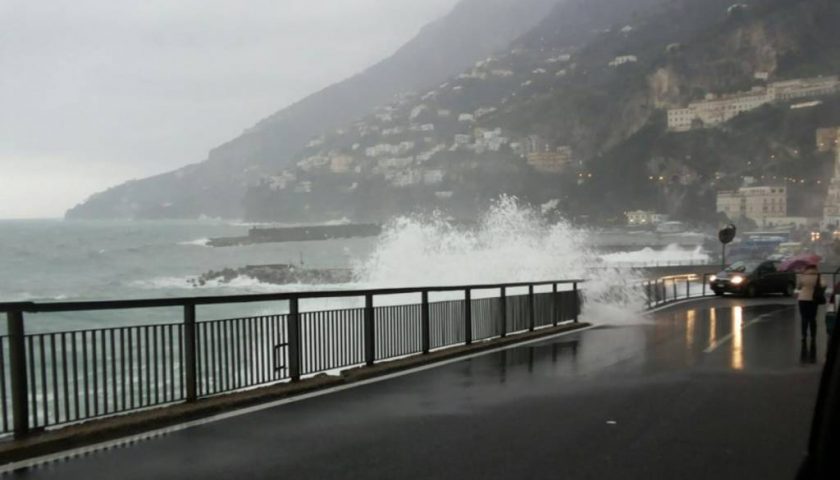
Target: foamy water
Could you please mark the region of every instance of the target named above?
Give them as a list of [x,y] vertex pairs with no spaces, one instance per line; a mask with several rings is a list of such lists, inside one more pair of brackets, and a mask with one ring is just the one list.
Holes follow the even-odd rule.
[[687,264],[704,263],[710,261],[710,255],[700,247],[692,249],[687,249],[675,244],[672,244],[660,250],[653,249],[648,247],[640,250],[625,252],[620,252],[601,255],[602,260],[610,264],[631,264],[640,265],[662,263],[662,264],[673,263],[683,263]]
[[[654,261],[693,261],[707,258],[702,251],[671,246],[662,250],[649,249],[604,255],[590,247],[593,233],[563,221],[547,222],[540,211],[520,203],[515,198],[502,197],[469,229],[440,215],[398,217],[386,225],[380,238],[348,239],[318,242],[299,242],[220,248],[206,248],[207,238],[248,234],[246,229],[213,222],[0,222],[0,245],[5,253],[0,259],[0,301],[108,299],[352,289],[448,285],[485,284],[584,279],[581,289],[586,300],[586,317],[619,322],[623,315],[633,315],[644,307],[639,275],[631,270],[632,263]],[[273,285],[243,275],[230,282],[211,282],[196,288],[190,282],[206,271],[260,264],[297,263],[302,260],[308,268],[353,268],[355,282],[339,285]],[[125,323],[178,320],[178,312],[151,311],[140,317],[131,312],[112,312],[102,322],[124,317]],[[303,301],[301,308],[307,310],[358,306],[359,300]],[[376,305],[419,302],[419,295],[376,297]],[[277,302],[255,313],[279,313],[286,309],[285,302]],[[463,293],[433,294],[433,300],[462,297]],[[472,297],[495,296],[499,292],[475,291]],[[78,325],[92,326],[101,320],[94,318]],[[508,293],[515,295],[524,291],[513,289]],[[537,293],[549,288],[537,287]]]
[[[282,285],[282,291],[330,290],[488,284],[549,281],[584,280],[580,288],[587,302],[586,316],[590,318],[607,318],[617,322],[642,310],[645,302],[638,288],[642,278],[621,262],[658,259],[660,252],[648,250],[603,256],[590,247],[590,232],[563,221],[548,223],[540,213],[512,197],[501,197],[470,229],[459,225],[439,214],[399,217],[388,223],[369,254],[352,260],[355,282],[339,285]],[[229,282],[210,281],[198,288],[215,290],[223,287],[257,293],[277,291],[278,285],[264,284],[250,277],[241,276]],[[190,281],[195,277],[161,277],[135,283],[139,288],[160,289],[193,289]],[[359,305],[358,299],[317,300],[304,301],[303,309],[339,308]],[[419,295],[377,296],[376,306],[419,302]],[[674,247],[667,250],[669,259],[700,256]],[[434,293],[434,300],[463,298],[463,292]],[[497,296],[497,291],[474,291],[473,298]],[[510,289],[512,295],[525,293],[526,289]],[[551,286],[535,288],[536,292],[549,291]],[[561,290],[571,289],[572,285],[560,285]]]
[[209,246],[210,239],[205,237],[206,238],[201,238],[193,240],[180,242],[178,243],[179,245],[188,246],[199,246],[204,247]]
[[439,214],[426,217],[400,217],[386,227],[371,255],[354,266],[360,285],[368,287],[487,284],[582,279],[587,281],[580,287],[587,302],[587,316],[596,317],[608,309],[610,319],[620,320],[619,315],[634,315],[644,308],[644,300],[638,286],[642,278],[631,269],[607,264],[589,246],[589,232],[575,227],[564,221],[549,223],[533,209],[510,197],[503,197],[491,207],[473,229],[460,228]]

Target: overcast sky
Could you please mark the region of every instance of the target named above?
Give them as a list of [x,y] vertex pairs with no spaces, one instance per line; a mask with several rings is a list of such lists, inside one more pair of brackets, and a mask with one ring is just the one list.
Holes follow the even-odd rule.
[[210,149],[233,138],[260,119],[301,98],[361,70],[392,53],[430,21],[447,14],[457,0],[0,0],[0,218],[54,218],[95,192],[124,181],[163,172],[205,159]]

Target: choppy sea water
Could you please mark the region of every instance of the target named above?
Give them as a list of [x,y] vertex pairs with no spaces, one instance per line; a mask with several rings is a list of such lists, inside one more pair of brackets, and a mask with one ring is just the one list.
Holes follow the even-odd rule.
[[[219,248],[205,246],[207,238],[245,235],[249,226],[218,221],[74,221],[52,220],[0,221],[0,302],[25,301],[65,301],[195,296],[276,292],[310,289],[334,289],[438,285],[486,284],[565,279],[587,279],[586,292],[598,307],[613,308],[615,312],[632,311],[643,303],[632,291],[641,278],[619,264],[628,260],[684,259],[695,261],[702,252],[671,247],[657,250],[647,249],[601,255],[590,248],[591,233],[561,222],[548,225],[533,211],[511,199],[504,199],[490,208],[473,229],[465,231],[441,217],[405,217],[389,222],[380,238],[371,238],[267,244]],[[357,282],[341,285],[267,285],[242,277],[228,284],[211,284],[197,289],[188,281],[206,271],[246,265],[291,263],[320,268],[348,267],[354,270]],[[27,315],[27,331],[51,331],[139,324],[181,322],[182,311],[172,308],[136,310]],[[282,313],[286,311],[285,301],[268,304],[198,307],[199,320]],[[305,311],[346,305],[312,300],[301,305]]]
[[[148,298],[273,292],[307,287],[266,285],[242,277],[226,285],[213,284],[200,288],[191,287],[188,280],[207,271],[253,265],[286,263],[303,264],[308,267],[349,267],[352,262],[369,254],[375,242],[372,238],[269,244],[218,248],[206,247],[206,239],[213,237],[246,235],[249,226],[215,221],[75,221],[53,220],[0,220],[0,302],[31,301],[65,301]],[[26,324],[50,329],[83,328],[104,324],[108,325],[178,321],[180,313],[171,308],[139,311],[118,311],[81,314],[52,314],[30,315]],[[263,305],[244,308],[249,312],[262,312],[273,307]],[[212,317],[223,317],[230,312],[218,311],[207,313]]]

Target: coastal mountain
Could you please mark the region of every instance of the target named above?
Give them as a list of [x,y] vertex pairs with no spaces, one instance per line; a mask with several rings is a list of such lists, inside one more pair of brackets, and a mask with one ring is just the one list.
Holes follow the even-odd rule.
[[[810,96],[808,84],[830,81],[840,70],[840,39],[831,26],[840,18],[836,1],[758,0],[733,5],[729,0],[588,0],[560,3],[539,25],[510,45],[430,89],[404,94],[359,120],[316,137],[296,158],[295,165],[265,177],[245,195],[247,218],[254,220],[315,221],[345,217],[361,221],[378,221],[407,212],[440,210],[466,220],[473,218],[501,193],[515,195],[546,210],[601,222],[623,222],[623,212],[636,208],[659,210],[690,221],[715,221],[715,191],[732,187],[746,180],[783,182],[796,177],[791,196],[822,198],[816,179],[825,173],[827,153],[815,151],[815,129],[840,124],[840,111],[836,109],[837,81],[831,95]],[[687,131],[672,131],[667,122],[668,112],[705,100],[734,110],[761,97],[761,106],[727,122],[715,122]],[[805,91],[804,98],[766,100],[778,84]]]
[[[646,0],[565,0],[542,12],[528,30],[478,57],[468,65],[423,86],[403,89],[350,118],[315,128],[279,161],[256,164],[209,160],[201,168],[229,169],[215,184],[193,171],[179,172],[182,196],[198,202],[133,208],[131,216],[166,216],[175,211],[244,217],[250,220],[315,222],[338,218],[378,222],[400,213],[438,210],[469,221],[502,193],[515,195],[550,212],[603,223],[622,221],[625,210],[654,209],[690,221],[716,221],[714,192],[750,181],[790,183],[795,215],[819,210],[832,157],[814,141],[817,129],[840,125],[840,39],[834,27],[840,23],[840,3],[833,0]],[[134,197],[106,192],[68,215],[97,216],[97,204],[115,212]],[[267,145],[285,145],[284,140],[257,126],[261,143],[227,158],[250,158]],[[202,204],[198,193],[229,189]]]
[[196,218],[200,216],[239,218],[245,217],[243,198],[248,188],[264,176],[285,168],[313,137],[348,123],[379,105],[387,102],[398,93],[426,88],[463,69],[499,48],[503,48],[541,20],[559,0],[462,0],[448,15],[424,27],[418,35],[389,58],[357,75],[314,94],[261,121],[237,138],[212,150],[206,160],[165,174],[126,183],[97,194],[67,212],[67,218]]

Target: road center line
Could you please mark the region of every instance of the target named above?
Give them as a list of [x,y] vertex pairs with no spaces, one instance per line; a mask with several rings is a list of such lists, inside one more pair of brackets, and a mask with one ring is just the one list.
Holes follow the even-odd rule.
[[[710,353],[729,341],[733,338],[735,332],[734,331],[717,340],[707,347],[704,351],[704,353]],[[764,320],[779,312],[777,311],[761,315],[750,321],[742,325],[740,330],[743,331],[751,326]],[[791,308],[786,308],[782,310],[788,310]]]

